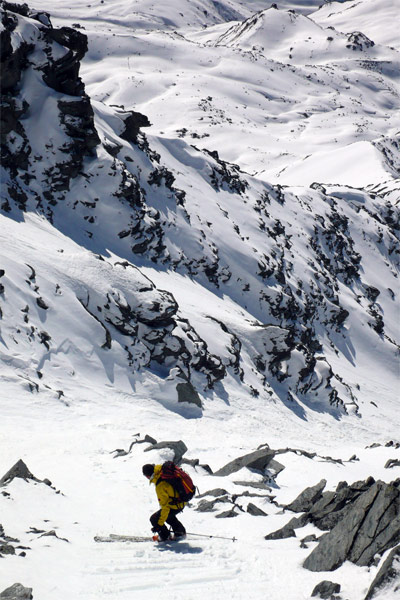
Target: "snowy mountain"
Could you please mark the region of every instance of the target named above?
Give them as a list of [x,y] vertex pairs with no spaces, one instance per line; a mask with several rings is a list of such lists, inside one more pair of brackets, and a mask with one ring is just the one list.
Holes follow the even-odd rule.
[[[376,2],[266,2],[212,1],[157,3],[150,0],[57,4],[39,0],[34,5],[1,1],[1,170],[0,355],[2,390],[1,533],[0,591],[18,582],[33,589],[33,597],[142,598],[232,597],[259,600],[267,588],[273,600],[309,598],[318,583],[334,578],[313,595],[354,600],[394,598],[399,583],[398,554],[400,509],[398,388],[399,322],[399,53],[394,16],[399,2],[384,2],[375,21]],[[232,539],[192,537],[167,550],[147,544],[96,544],[92,537],[112,533],[146,535],[155,497],[142,484],[141,464],[174,459],[190,472],[201,493],[183,513],[189,531]],[[30,597],[14,587],[2,597]]]

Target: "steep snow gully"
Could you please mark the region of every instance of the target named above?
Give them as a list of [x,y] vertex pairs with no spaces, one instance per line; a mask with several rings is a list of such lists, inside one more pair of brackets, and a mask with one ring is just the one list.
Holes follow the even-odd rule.
[[[399,0],[317,1],[209,0],[107,0],[23,3],[0,0],[1,75],[0,330],[0,598],[195,600],[202,598],[294,600],[393,600],[400,594],[399,284],[400,110],[398,27]],[[180,516],[189,532],[185,540],[169,544],[129,541],[95,542],[111,535],[150,536],[149,516],[159,508],[153,486],[142,475],[142,464],[173,460],[191,475],[199,491]]]

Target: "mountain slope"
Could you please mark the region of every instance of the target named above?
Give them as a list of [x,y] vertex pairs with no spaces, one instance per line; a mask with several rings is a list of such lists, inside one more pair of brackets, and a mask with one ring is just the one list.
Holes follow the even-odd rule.
[[[1,589],[19,581],[34,588],[34,597],[134,598],[222,596],[260,600],[267,590],[274,600],[308,599],[317,583],[330,578],[341,585],[344,599],[362,600],[398,539],[399,414],[398,409],[398,214],[399,208],[396,51],[335,31],[332,55],[320,49],[325,30],[307,17],[271,8],[250,16],[249,3],[173,3],[185,16],[172,24],[183,28],[173,33],[161,13],[149,17],[151,2],[139,3],[133,16],[126,2],[78,8],[87,28],[65,26],[71,19],[69,8],[57,6],[57,28],[48,15],[21,4],[1,3],[2,83],[0,240],[0,356],[2,391],[2,456],[0,549],[8,571],[0,576]],[[192,536],[172,550],[154,546],[97,545],[92,536],[112,532],[145,535],[155,499],[141,475],[142,463],[181,460],[202,492],[182,515],[189,532],[239,538],[238,542]],[[376,551],[373,562],[358,567],[351,552],[333,573],[304,568],[325,546],[334,555],[335,523],[351,514],[361,548],[370,535]],[[272,154],[296,185],[277,185],[245,171],[263,168],[247,152],[262,119],[278,129]],[[364,531],[352,508],[370,508],[370,495],[378,489],[392,499],[387,514],[380,498],[372,513],[390,521],[391,539],[380,542],[380,531]],[[321,510],[328,508],[323,528],[307,506],[293,519],[293,500],[307,487]],[[292,135],[299,161],[286,157],[285,135],[295,121],[305,133]],[[345,124],[341,148],[333,151],[320,143]],[[358,135],[349,126],[368,113],[374,125]],[[199,30],[199,8],[207,5],[212,26]],[[282,62],[292,39],[299,62]],[[252,46],[266,38],[271,56]],[[265,141],[265,132],[250,151],[254,158]],[[311,103],[314,112],[300,116],[297,110]],[[329,531],[329,542],[317,543],[322,531]],[[247,100],[264,94],[265,106]],[[350,177],[359,177],[359,189],[348,185]],[[23,472],[8,474],[15,462]],[[353,164],[360,155],[369,163]],[[301,186],[306,173],[310,187]]]

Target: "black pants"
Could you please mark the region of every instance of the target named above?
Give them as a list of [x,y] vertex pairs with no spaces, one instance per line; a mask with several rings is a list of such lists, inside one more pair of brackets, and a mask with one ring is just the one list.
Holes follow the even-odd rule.
[[[173,532],[177,536],[185,535],[186,531],[183,525],[176,517],[176,516],[182,509],[177,510],[171,509],[166,521],[172,528]],[[150,517],[150,521],[153,527],[157,527],[159,519],[161,514],[161,510],[159,510]],[[169,536],[169,531],[165,524],[160,528],[159,534],[161,539],[167,539]]]

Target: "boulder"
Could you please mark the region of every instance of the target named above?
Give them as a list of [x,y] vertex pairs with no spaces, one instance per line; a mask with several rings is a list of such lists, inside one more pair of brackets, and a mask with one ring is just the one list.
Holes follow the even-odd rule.
[[254,504],[252,503],[248,503],[247,508],[247,513],[248,513],[254,516],[267,516],[267,513],[266,513],[261,509]]
[[240,513],[236,512],[235,507],[232,507],[230,510],[222,512],[217,515],[216,514],[216,518],[232,518],[238,516],[238,514]]
[[184,402],[194,404],[202,409],[202,403],[200,397],[191,382],[187,381],[187,382],[178,383],[176,387],[177,392],[178,396],[178,403]]
[[161,442],[153,444],[144,450],[146,452],[153,450],[155,450],[167,448],[173,450],[174,454],[173,461],[176,464],[180,464],[183,456],[187,451],[187,447],[183,441],[179,440],[180,441],[169,441]]
[[333,596],[335,594],[340,592],[341,588],[340,584],[334,583],[330,581],[325,580],[316,585],[311,595],[314,597],[318,596],[320,598],[324,600],[330,600]]
[[288,526],[290,525],[285,525],[285,526],[265,536],[264,539],[268,540],[272,540],[285,539],[291,537],[296,537],[296,534],[293,527]]
[[21,583],[16,583],[11,586],[7,588],[2,592],[0,594],[0,598],[7,600],[31,600],[33,597],[32,592],[32,588],[25,588]]
[[295,529],[304,527],[309,521],[309,516],[306,514],[299,517],[294,517],[285,525],[280,529],[264,537],[268,540],[273,539],[283,539],[289,537],[296,537]]
[[14,555],[15,553],[15,549],[12,545],[5,543],[0,543],[0,556],[3,555]]
[[245,467],[259,471],[263,473],[277,452],[268,448],[264,449],[261,449],[235,459],[227,464],[216,472],[213,474],[217,476],[226,476],[236,472]]

